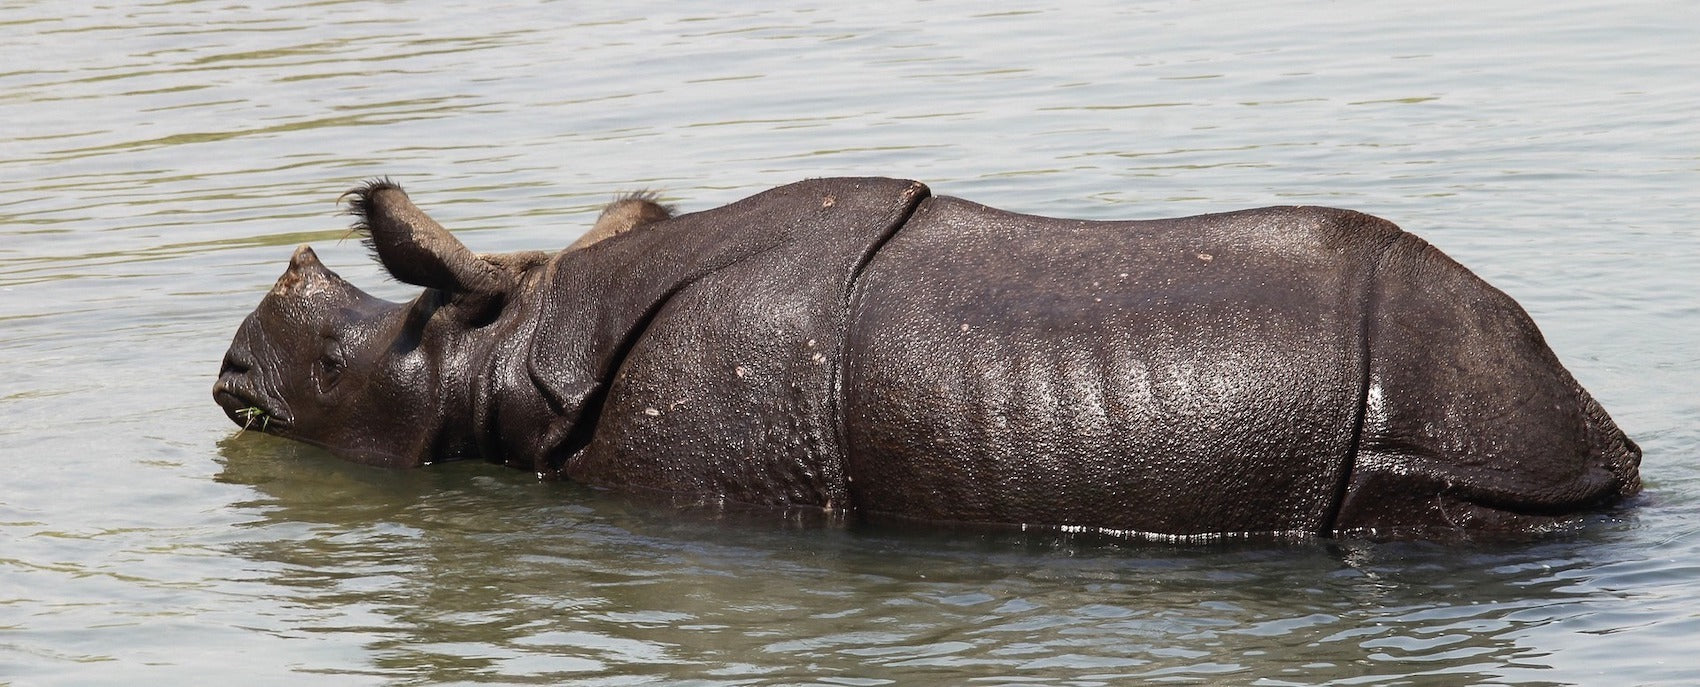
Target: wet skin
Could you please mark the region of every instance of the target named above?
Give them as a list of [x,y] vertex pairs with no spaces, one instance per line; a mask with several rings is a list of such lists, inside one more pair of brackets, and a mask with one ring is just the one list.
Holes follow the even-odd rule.
[[1640,451],[1560,364],[1520,306],[1423,241],[1378,218],[1334,208],[1279,207],[1165,220],[1092,222],[1021,215],[931,194],[916,181],[864,178],[811,180],[774,189],[730,205],[675,217],[647,195],[618,200],[584,240],[556,253],[474,254],[385,181],[350,193],[378,259],[396,279],[425,288],[411,303],[373,299],[327,269],[306,246],[234,337],[213,395],[236,423],[321,446],[349,460],[398,467],[476,458],[601,487],[767,507],[823,509],[870,521],[1031,526],[1165,536],[1225,534],[1423,536],[1536,531],[1559,526],[1637,493]]

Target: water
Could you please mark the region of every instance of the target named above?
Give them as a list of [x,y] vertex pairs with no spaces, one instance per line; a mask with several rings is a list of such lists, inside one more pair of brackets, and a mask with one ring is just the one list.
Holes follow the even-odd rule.
[[[630,3],[224,3],[0,3],[0,608],[0,684],[833,684],[1692,684],[1700,591],[1700,299],[1700,120],[1700,15],[1681,3],[1337,3],[1278,10],[1263,2],[1084,2],[1009,7],[963,2],[799,2],[785,9],[633,8]],[[654,187],[686,210],[704,209],[798,178],[842,174],[916,177],[947,193],[1023,212],[1102,219],[1163,217],[1278,203],[1328,204],[1378,213],[1429,239],[1523,302],[1568,366],[1646,450],[1644,498],[1557,537],[1503,545],[1313,543],[1167,547],[1070,538],[848,530],[748,513],[684,513],[477,464],[392,473],[344,464],[310,449],[232,428],[207,394],[228,337],[303,241],[354,282],[401,299],[345,233],[333,199],[364,177],[389,174],[478,251],[564,247],[617,191]]]

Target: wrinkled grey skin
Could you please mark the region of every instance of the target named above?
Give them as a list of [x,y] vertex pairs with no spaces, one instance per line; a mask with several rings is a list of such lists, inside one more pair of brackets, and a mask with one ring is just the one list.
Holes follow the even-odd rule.
[[371,298],[324,267],[305,245],[233,340],[213,395],[236,423],[321,446],[349,460],[401,468],[474,457],[613,490],[667,493],[700,501],[828,510],[871,521],[1018,525],[1166,536],[1223,534],[1425,536],[1544,530],[1637,493],[1640,451],[1559,363],[1518,304],[1421,240],[1376,217],[1320,207],[1278,207],[1168,220],[1093,222],[1023,216],[929,193],[919,182],[870,178],[807,180],[719,208],[675,217],[645,196],[618,202],[588,239],[556,254],[474,255],[385,181],[351,192],[377,257],[396,279],[425,288],[410,304]]

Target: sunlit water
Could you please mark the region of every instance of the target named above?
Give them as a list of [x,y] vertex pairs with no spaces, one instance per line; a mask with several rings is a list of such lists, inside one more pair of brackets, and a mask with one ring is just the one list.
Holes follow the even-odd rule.
[[[906,684],[1690,684],[1700,677],[1700,392],[1700,116],[1700,15],[1684,3],[1333,3],[1280,11],[1278,3],[1086,2],[995,9],[977,2],[795,3],[782,10],[635,8],[632,3],[157,3],[0,5],[0,634],[0,684]],[[310,241],[337,271],[392,298],[409,291],[379,276],[336,214],[335,197],[364,177],[389,174],[478,251],[564,247],[617,191],[653,187],[686,210],[704,209],[798,178],[842,174],[910,176],[947,193],[1022,212],[1090,218],[1155,218],[1280,203],[1328,204],[1378,213],[1429,239],[1523,302],[1568,366],[1646,450],[1647,494],[1631,507],[1535,542],[1487,545],[1311,543],[1167,546],[1057,537],[846,529],[752,513],[680,512],[476,464],[395,473],[364,468],[229,425],[208,391],[232,331],[282,269],[292,245]]]

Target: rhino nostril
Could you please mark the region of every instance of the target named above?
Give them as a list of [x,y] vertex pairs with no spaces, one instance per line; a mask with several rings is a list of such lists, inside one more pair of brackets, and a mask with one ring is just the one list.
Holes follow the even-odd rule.
[[251,369],[243,360],[226,355],[219,374],[212,388],[213,395],[216,401],[228,411],[234,411],[240,408],[253,406],[252,383],[246,378]]
[[227,353],[223,358],[219,374],[221,381],[226,377],[245,374],[251,370],[252,366],[244,359],[238,357],[233,353]]

